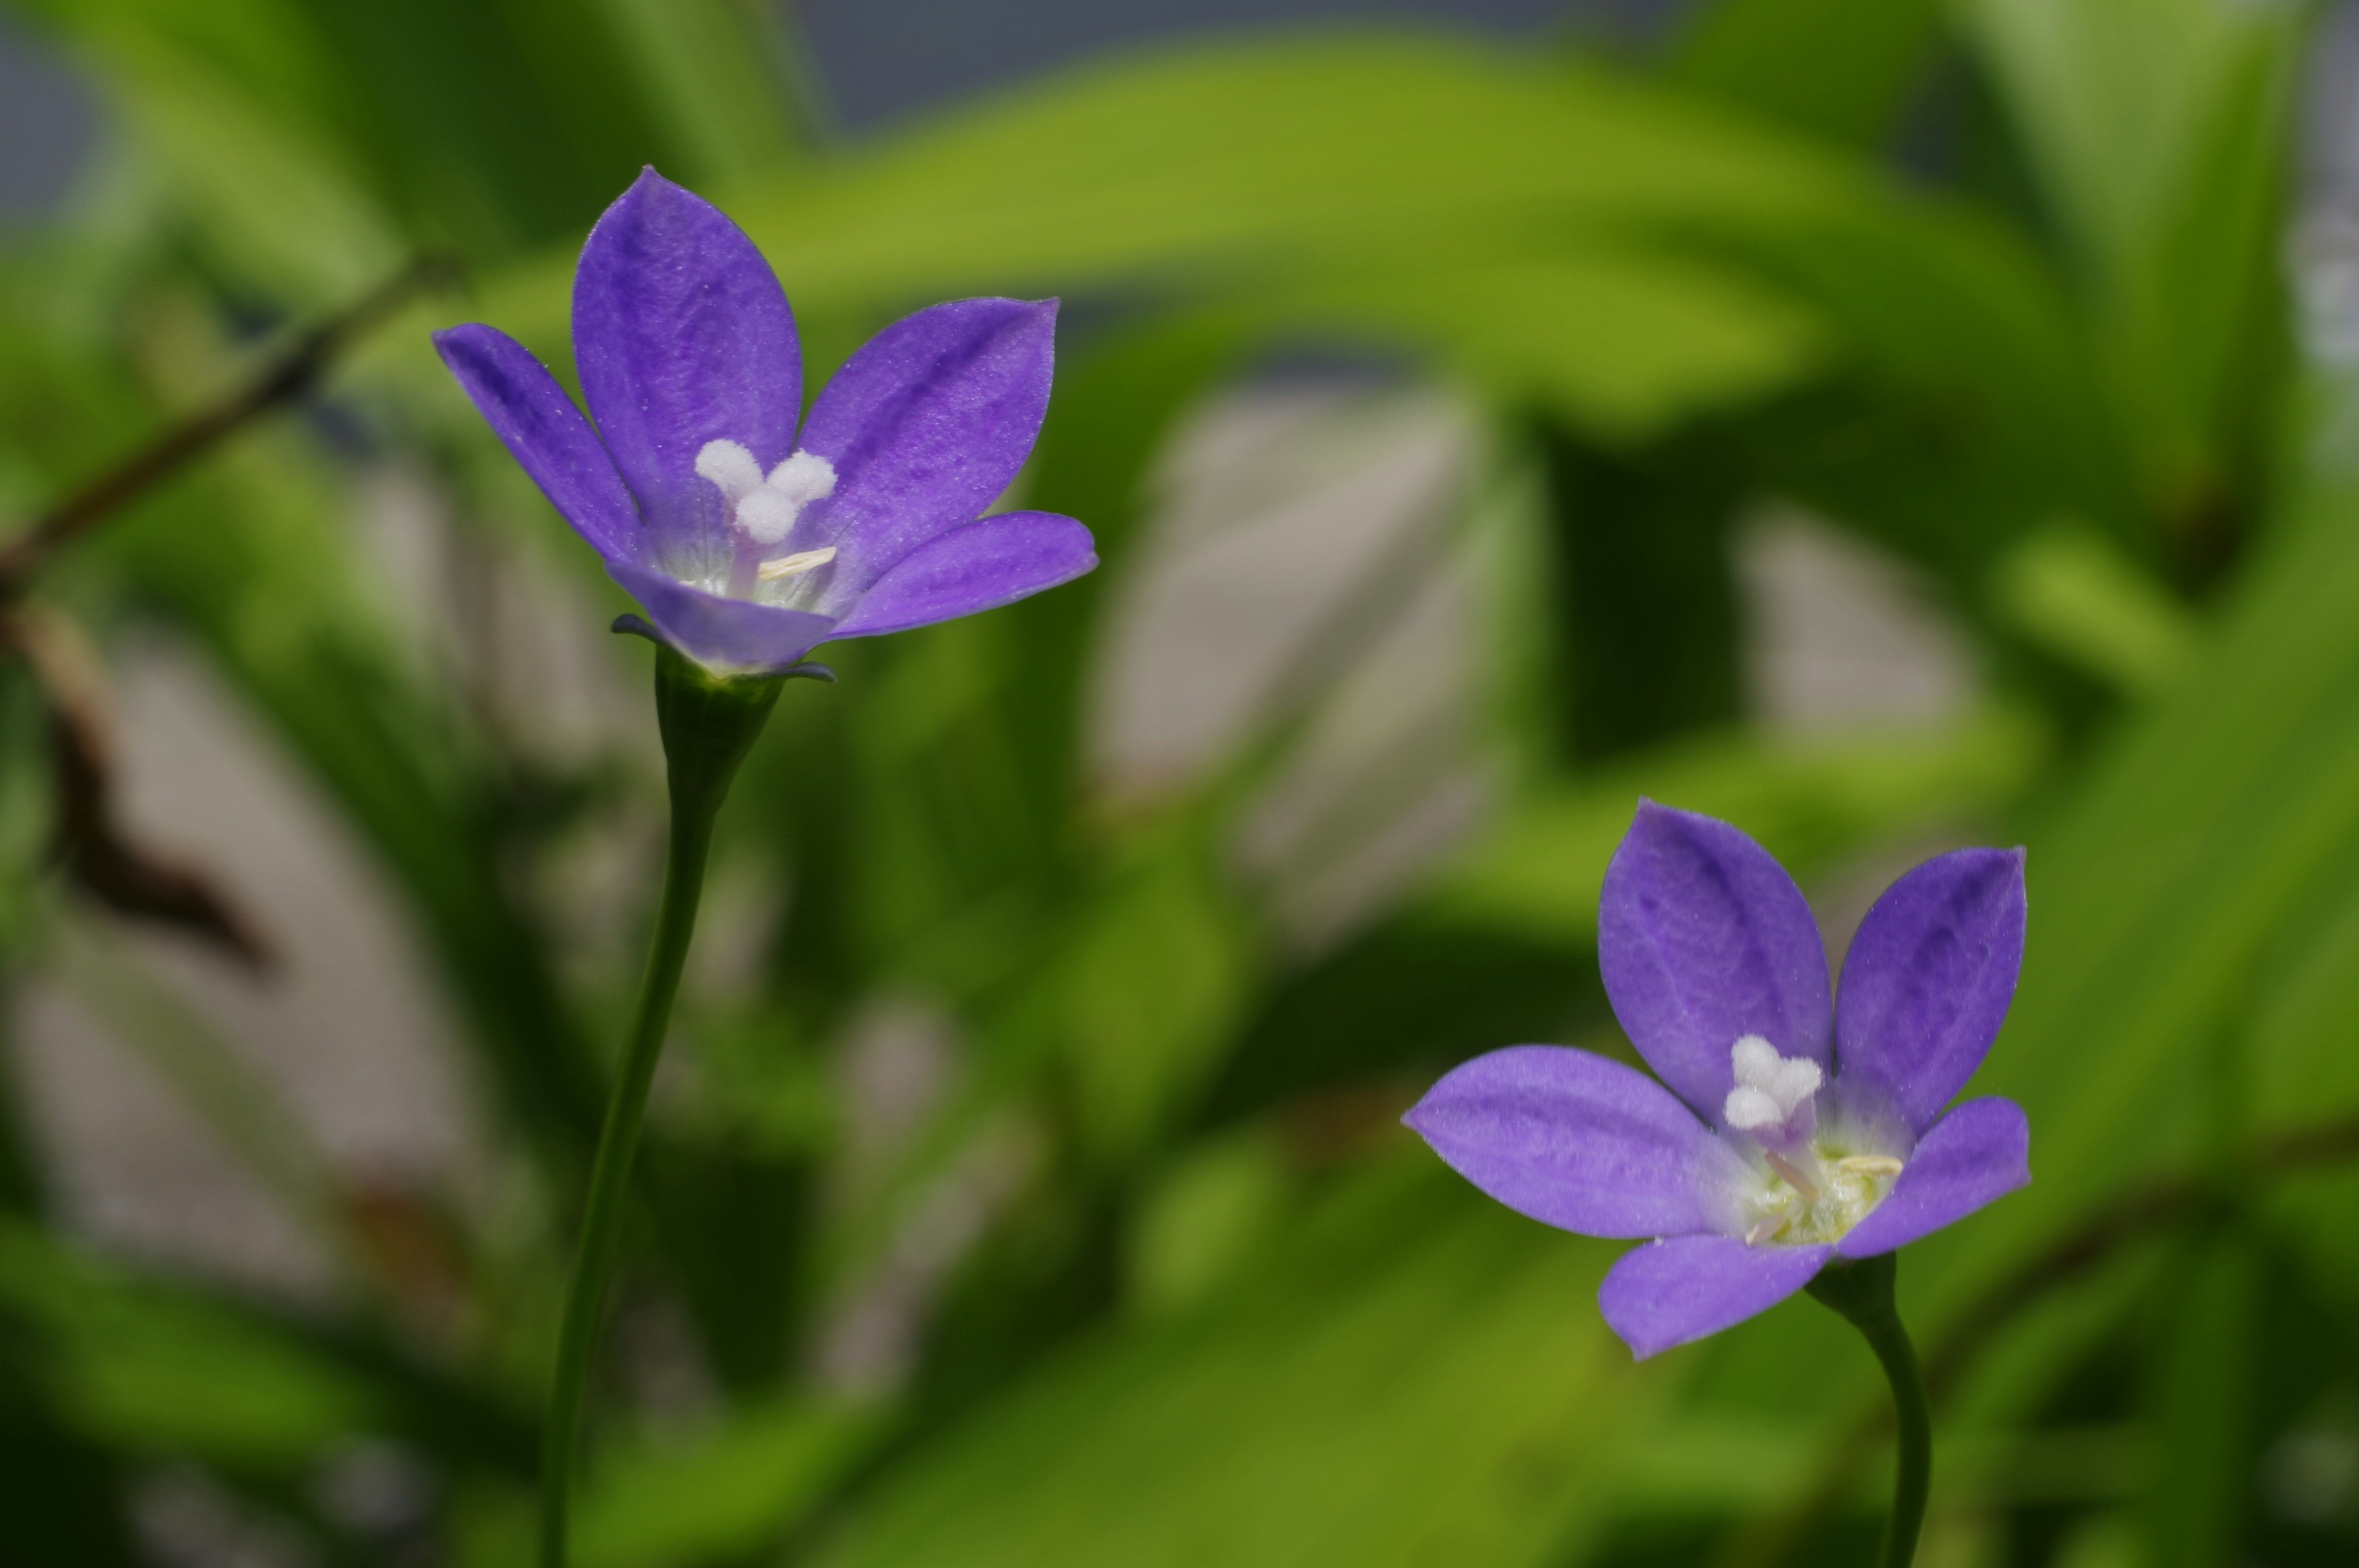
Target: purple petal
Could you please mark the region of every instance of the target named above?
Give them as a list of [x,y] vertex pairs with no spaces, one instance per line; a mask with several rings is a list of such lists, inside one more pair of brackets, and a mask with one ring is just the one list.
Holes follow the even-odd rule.
[[516,460],[551,503],[593,548],[608,560],[641,560],[646,532],[630,495],[598,436],[548,370],[522,346],[491,327],[469,323],[435,334],[433,341],[440,357]]
[[1837,1058],[1846,1088],[1873,1083],[1918,1132],[1929,1126],[1976,1070],[1995,1038],[2015,991],[2024,946],[2026,911],[2023,851],[1976,849],[1942,855],[1908,871],[1885,892],[1864,918],[1845,958],[1836,1008]]
[[682,583],[666,574],[630,563],[608,560],[609,574],[638,601],[658,631],[681,652],[715,673],[724,675],[762,673],[794,664],[832,633],[835,622],[828,616],[712,595]]
[[1952,1222],[2028,1183],[2028,1120],[2019,1105],[2001,1098],[1985,1098],[1960,1105],[1928,1130],[1887,1196],[1839,1242],[1838,1250],[1847,1258],[1862,1258],[1889,1251]]
[[1754,1248],[1727,1236],[1685,1236],[1652,1243],[1625,1253],[1610,1271],[1599,1292],[1599,1304],[1609,1325],[1640,1359],[1724,1329],[1771,1307],[1807,1285],[1834,1251],[1827,1246]]
[[1734,1081],[1731,1049],[1745,1034],[1761,1034],[1783,1055],[1829,1062],[1831,997],[1823,946],[1806,900],[1781,866],[1747,836],[1717,819],[1641,801],[1636,819],[1609,866],[1600,903],[1599,963],[1615,1016],[1641,1054],[1671,1088],[1717,1127]]
[[867,636],[899,631],[995,608],[1075,579],[1097,565],[1091,533],[1076,520],[1049,513],[1023,512],[999,514],[953,529],[918,547],[878,579],[859,597],[833,634],[837,637]]
[[935,535],[973,521],[1010,483],[1029,454],[1047,408],[1052,372],[1056,303],[983,298],[947,303],[919,312],[886,329],[853,355],[819,395],[802,434],[802,449],[830,460],[838,473],[832,495],[810,506],[792,538],[797,550],[832,545],[842,553],[843,582],[855,591],[864,589]]
[[588,404],[617,467],[663,544],[695,541],[727,524],[719,492],[694,472],[695,459],[706,442],[723,438],[741,443],[766,470],[791,453],[802,395],[799,341],[786,296],[753,242],[716,209],[648,169],[599,219],[582,250],[574,282],[572,330],[577,366]]
[[1404,1119],[1451,1167],[1488,1195],[1526,1216],[1564,1229],[1607,1238],[1682,1235],[1713,1227],[1699,1176],[1718,1146],[1714,1135],[1661,1086],[1631,1067],[1582,1050],[1533,1044],[1492,1052],[1457,1067],[1440,1080]]

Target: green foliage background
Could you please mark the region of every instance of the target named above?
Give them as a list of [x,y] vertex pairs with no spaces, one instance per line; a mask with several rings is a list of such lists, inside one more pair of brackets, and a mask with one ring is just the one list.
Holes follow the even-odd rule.
[[[339,1175],[286,1153],[225,1054],[161,999],[126,997],[111,1027],[168,1037],[185,1092],[349,1262],[332,1308],[299,1310],[88,1253],[54,1225],[20,1118],[0,1136],[0,1564],[134,1563],[125,1499],[144,1476],[193,1468],[334,1563],[520,1563],[541,1381],[626,965],[584,968],[527,871],[585,819],[649,806],[645,755],[552,775],[384,614],[350,529],[362,446],[419,465],[487,550],[529,550],[613,597],[432,362],[425,330],[461,316],[500,324],[562,368],[571,260],[591,219],[646,161],[720,201],[766,250],[824,367],[902,309],[976,292],[1066,297],[1059,390],[1027,493],[1098,531],[1103,570],[1013,611],[839,651],[842,687],[791,689],[734,801],[719,857],[792,894],[757,985],[683,1018],[675,1042],[712,1087],[652,1127],[631,1289],[678,1303],[718,1398],[685,1426],[603,1396],[580,1535],[592,1568],[806,1562],[832,1568],[1860,1562],[1879,1509],[1873,1363],[1809,1303],[1635,1368],[1590,1301],[1616,1249],[1525,1223],[1466,1191],[1390,1121],[1450,1062],[1518,1039],[1615,1044],[1591,951],[1602,866],[1641,793],[1733,818],[1810,880],[1947,832],[2030,846],[2033,928],[2020,1001],[1978,1085],[2030,1110],[2035,1185],[1907,1255],[1903,1306],[1928,1344],[1981,1333],[1948,1394],[1929,1563],[2341,1563],[2359,1551],[2359,1493],[2287,1505],[2288,1465],[2359,1467],[2359,1181],[2272,1153],[2359,1106],[2359,495],[2346,381],[2297,351],[2285,254],[2306,9],[2259,0],[1721,0],[1643,61],[1393,34],[1297,35],[1107,61],[849,149],[813,133],[794,40],[733,1],[16,0],[102,84],[123,130],[104,178],[67,217],[0,250],[0,509],[26,515],[234,379],[285,326],[339,308],[429,247],[465,257],[472,296],[419,306],[340,366],[325,417],[283,417],[141,501],[39,585],[102,638],[161,622],[202,652],[299,763],[400,892],[527,1203],[521,1216],[451,1209],[462,1307],[429,1320],[355,1223]],[[1333,949],[1301,957],[1234,849],[1242,816],[1299,748],[1334,672],[1315,666],[1222,765],[1147,799],[1108,800],[1087,767],[1084,723],[1111,608],[1139,566],[1148,475],[1178,421],[1272,353],[1371,349],[1462,390],[1487,429],[1452,544],[1490,563],[1480,730],[1503,796],[1483,836]],[[1791,500],[1909,564],[1973,633],[1991,697],[1955,726],[1792,740],[1746,725],[1728,541],[1747,507]],[[829,1306],[877,1264],[943,1183],[1012,1148],[1016,1177],[930,1308],[907,1382],[854,1399],[811,1374]],[[864,1004],[916,992],[958,1024],[955,1084],[888,1169],[847,1202],[832,1057]],[[0,668],[0,980],[72,961],[31,690]],[[373,1444],[428,1476],[422,1522],[389,1537],[321,1502],[322,1468]],[[2163,1184],[2185,1198],[2000,1311],[1992,1293],[2081,1228]],[[1346,659],[1400,594],[1370,581],[1336,633]]]

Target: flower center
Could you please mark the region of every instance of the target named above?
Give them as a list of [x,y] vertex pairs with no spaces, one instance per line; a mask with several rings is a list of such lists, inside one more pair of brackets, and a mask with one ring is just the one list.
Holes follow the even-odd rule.
[[1855,1129],[1845,1130],[1839,1111],[1822,1127],[1816,1100],[1825,1075],[1815,1060],[1782,1057],[1764,1037],[1748,1033],[1731,1047],[1735,1085],[1723,1104],[1723,1120],[1729,1128],[1753,1135],[1754,1152],[1745,1160],[1746,1175],[1736,1195],[1738,1222],[1747,1246],[1829,1244],[1840,1239],[1887,1195],[1905,1165],[1901,1158],[1860,1147]]
[[1765,1151],[1766,1178],[1743,1197],[1744,1239],[1748,1246],[1831,1244],[1839,1240],[1884,1199],[1905,1166],[1901,1160],[1888,1155],[1852,1152],[1824,1141],[1814,1141],[1795,1151]]
[[[829,460],[799,450],[782,460],[766,476],[746,447],[731,439],[708,440],[697,456],[694,471],[719,488],[732,507],[734,524],[757,545],[772,546],[784,542],[806,506],[834,492],[837,476]],[[797,553],[762,563],[759,575],[765,581],[815,568],[833,557],[833,549]]]

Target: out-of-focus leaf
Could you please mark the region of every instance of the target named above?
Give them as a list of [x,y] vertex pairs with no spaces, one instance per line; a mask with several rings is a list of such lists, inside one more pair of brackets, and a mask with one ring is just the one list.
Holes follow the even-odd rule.
[[[936,122],[789,189],[746,189],[727,202],[801,304],[828,308],[969,292],[1070,290],[1125,281],[1172,284],[1314,254],[1338,259],[1463,251],[1471,238],[1549,225],[1826,213],[1871,198],[1874,183],[1839,161],[1772,140],[1642,85],[1591,69],[1549,69],[1479,49],[1423,40],[1338,38],[1179,51],[1093,70]],[[561,342],[566,256],[502,279],[486,294],[486,317],[539,344]]]
[[1127,1295],[1133,1309],[1151,1316],[1183,1310],[1206,1300],[1266,1237],[1283,1211],[1290,1187],[1283,1150],[1262,1130],[1252,1130],[1192,1147],[1159,1175],[1136,1219],[1128,1243]]
[[2199,1238],[2161,1297],[2169,1303],[2149,1394],[2154,1402],[2150,1416],[2158,1454],[2140,1510],[2148,1562],[2159,1568],[2204,1568],[2234,1559],[2244,1530],[2244,1503],[2256,1461],[2255,1362],[2262,1323],[2260,1266],[2249,1239],[2230,1234]]
[[1584,945],[1594,935],[1597,890],[1641,794],[1734,821],[1789,864],[1802,864],[1930,817],[1971,816],[2003,805],[2027,783],[2042,752],[2042,731],[2027,714],[1995,708],[1960,728],[1914,735],[1887,733],[1787,740],[1742,733],[1686,742],[1656,755],[1632,758],[1593,778],[1517,804],[1436,884],[1426,904],[1432,914],[1554,941]]
[[234,1465],[288,1465],[319,1454],[330,1444],[365,1427],[381,1411],[370,1390],[325,1358],[198,1301],[137,1286],[62,1249],[27,1227],[0,1229],[0,1303],[33,1324],[51,1353],[39,1363],[60,1409],[89,1436],[140,1452],[182,1454]]
[[1667,67],[1670,80],[1794,124],[1852,142],[1872,145],[1889,132],[1929,54],[1941,9],[1938,0],[1716,0],[1703,8],[1678,42]]
[[2277,254],[2295,50],[2302,35],[2302,7],[2213,0],[1970,0],[1962,16],[2008,103],[2054,218],[2071,240],[2094,305],[2115,395],[2141,459],[2142,479],[2166,514],[2188,529],[2206,527],[2245,455],[2229,449],[2231,438],[2256,428],[2254,401],[2266,399],[2266,367],[2282,347]]
[[1302,1228],[1274,1238],[1238,1291],[1198,1313],[1117,1332],[1071,1353],[931,1446],[874,1494],[820,1560],[830,1568],[1096,1564],[1460,1563],[1517,1564],[1565,1560],[1599,1515],[1582,1507],[1603,1455],[1628,1443],[1643,1423],[1645,1386],[1588,1303],[1614,1248],[1550,1232],[1489,1205],[1416,1151],[1355,1180]]
[[1726,273],[1671,255],[1601,252],[1470,261],[1423,271],[1356,275],[1343,271],[1318,274],[1295,286],[1251,291],[1245,308],[1272,332],[1338,329],[1398,340],[1432,351],[1497,398],[1532,402],[1608,440],[1627,441],[1653,434],[1680,419],[1777,391],[1820,365],[1827,352],[1823,334],[1797,306]]
[[690,1440],[633,1448],[604,1456],[584,1489],[577,1525],[578,1560],[585,1568],[664,1568],[670,1564],[735,1557],[757,1548],[799,1517],[859,1457],[876,1424],[874,1416],[846,1410],[799,1405],[752,1406],[731,1413],[718,1428]]
[[1207,1086],[1245,1001],[1257,963],[1253,917],[1222,873],[1218,848],[1204,823],[1186,820],[1145,840],[1071,926],[1072,939],[1042,975],[1034,1002],[1018,1010],[1010,1025],[1062,1055],[1085,1140],[1105,1152],[1136,1152],[1193,1104]]
[[646,89],[652,114],[684,163],[670,175],[683,182],[735,184],[776,171],[802,155],[788,110],[789,80],[784,70],[788,47],[780,16],[731,0],[598,0]]
[[114,100],[145,150],[163,165],[168,178],[197,218],[206,241],[233,272],[297,305],[317,308],[342,303],[397,270],[404,253],[400,236],[355,176],[300,126],[279,120],[200,60],[177,52],[143,29],[110,29],[104,44]]
[[2067,525],[2049,527],[2027,537],[2000,563],[1991,587],[1998,617],[2025,638],[2133,696],[2150,697],[2168,687],[2185,668],[2194,653],[2195,633],[2190,618],[2180,601],[2114,543],[2092,531]]
[[2115,431],[2103,415],[2102,385],[2068,296],[2037,254],[2005,228],[1973,211],[1926,207],[1904,223],[1860,215],[1727,232],[1734,252],[1795,290],[1821,316],[1841,367],[1832,384],[1774,405],[1744,427],[1766,484],[1883,542],[1949,583],[1961,605],[1980,607],[1992,562],[2019,533],[2061,512],[2134,539],[2143,515]]
[[[874,1414],[816,1405],[769,1403],[744,1406],[692,1434],[620,1444],[601,1454],[584,1479],[574,1514],[572,1557],[583,1568],[687,1568],[690,1564],[744,1562],[788,1528],[862,1455],[877,1425]],[[471,1523],[462,1560],[490,1568],[524,1561],[531,1554],[535,1525],[530,1499],[516,1496],[494,1504]]]

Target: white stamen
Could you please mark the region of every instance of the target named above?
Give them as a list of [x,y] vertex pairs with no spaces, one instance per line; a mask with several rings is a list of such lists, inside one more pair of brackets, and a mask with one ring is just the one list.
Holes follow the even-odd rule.
[[766,582],[777,580],[809,572],[827,564],[838,554],[834,546],[823,546],[817,549],[796,553],[762,563],[758,569],[758,579]]
[[737,501],[734,511],[735,523],[755,541],[763,545],[774,545],[783,540],[791,530],[800,512],[800,506],[792,499],[765,486],[756,489]]
[[1869,1176],[1897,1176],[1904,1170],[1904,1162],[1897,1158],[1876,1155],[1854,1155],[1844,1157],[1836,1162],[1839,1169],[1849,1173]]
[[714,439],[703,444],[693,464],[697,474],[716,485],[734,505],[764,483],[761,469],[746,447],[731,439]]
[[806,452],[795,452],[777,464],[766,479],[749,449],[736,441],[714,438],[701,449],[694,467],[698,474],[716,485],[731,504],[734,520],[748,537],[761,545],[776,545],[788,536],[804,508],[833,493],[837,473],[829,460]]
[[1789,1217],[1782,1213],[1763,1218],[1752,1227],[1744,1238],[1745,1244],[1750,1247],[1756,1247],[1778,1235],[1789,1222]]
[[766,481],[769,487],[788,495],[800,505],[832,495],[837,481],[836,470],[828,460],[808,452],[797,451],[777,464],[771,471]]
[[1732,1064],[1736,1083],[1724,1102],[1723,1119],[1731,1126],[1746,1131],[1785,1124],[1803,1103],[1812,1098],[1823,1084],[1823,1072],[1817,1063],[1806,1057],[1782,1057],[1762,1035],[1749,1034],[1740,1037],[1732,1047]]

